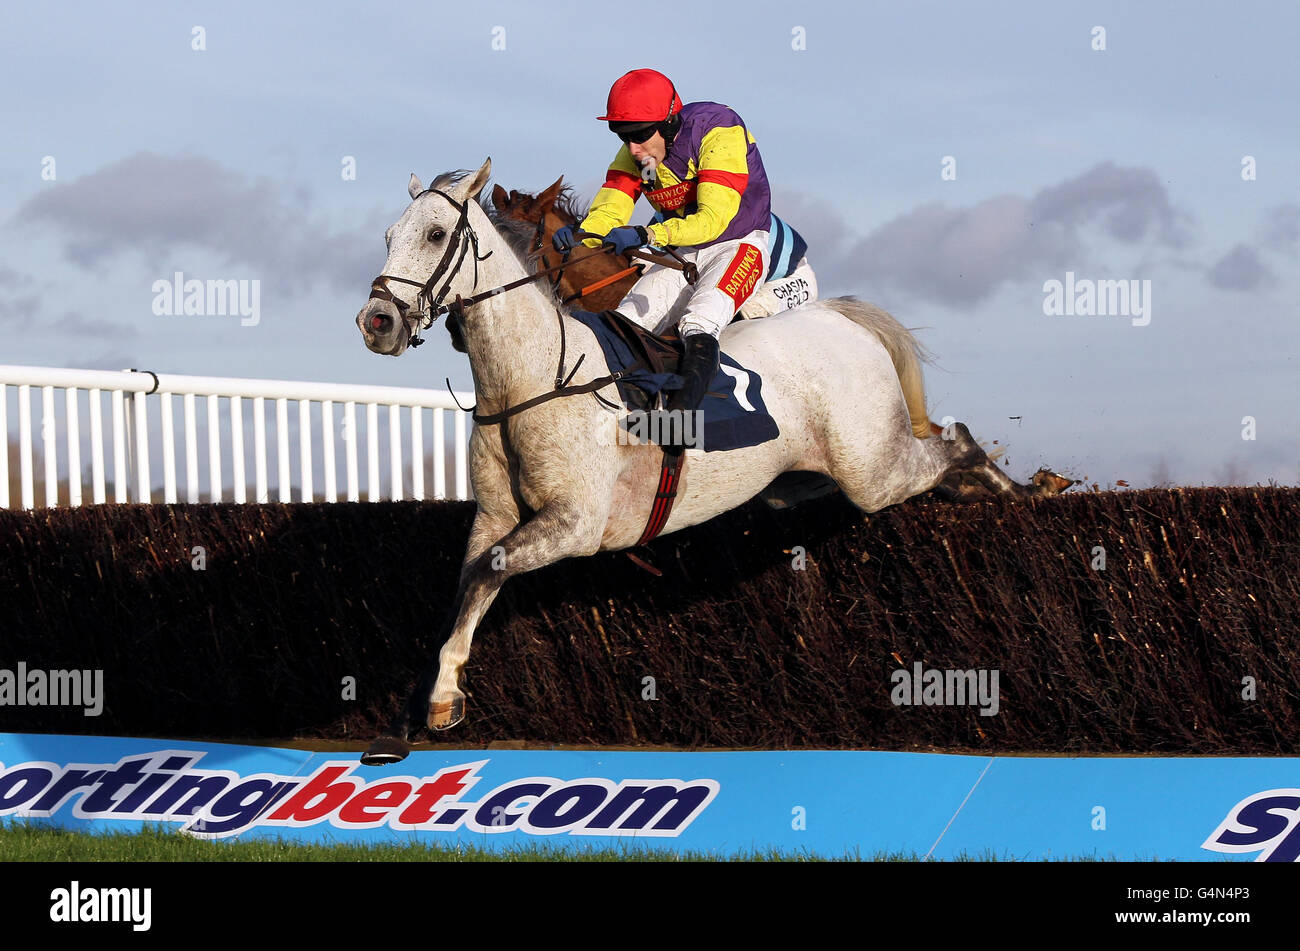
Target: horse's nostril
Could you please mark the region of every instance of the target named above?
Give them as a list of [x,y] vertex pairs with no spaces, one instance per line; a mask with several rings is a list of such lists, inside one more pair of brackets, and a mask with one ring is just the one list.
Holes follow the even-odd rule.
[[392,330],[392,321],[389,316],[381,314],[377,314],[372,317],[371,322],[372,329],[381,334],[386,334]]

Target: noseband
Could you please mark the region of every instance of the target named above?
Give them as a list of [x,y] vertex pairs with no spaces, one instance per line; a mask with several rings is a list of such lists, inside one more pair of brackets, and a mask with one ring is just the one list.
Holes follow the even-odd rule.
[[[372,281],[370,299],[378,299],[393,303],[403,320],[414,319],[415,326],[410,335],[410,345],[417,348],[424,340],[417,335],[443,313],[452,313],[455,309],[442,304],[461,265],[467,252],[473,247],[474,274],[474,290],[478,280],[478,262],[487,259],[493,252],[480,256],[477,235],[468,221],[470,198],[461,204],[439,189],[429,188],[416,196],[416,200],[429,192],[445,198],[460,214],[453,228],[444,254],[426,281],[420,282],[393,275],[381,274]],[[396,296],[388,285],[391,280],[420,288],[416,300],[416,310]],[[445,273],[447,277],[435,296],[434,289]]]

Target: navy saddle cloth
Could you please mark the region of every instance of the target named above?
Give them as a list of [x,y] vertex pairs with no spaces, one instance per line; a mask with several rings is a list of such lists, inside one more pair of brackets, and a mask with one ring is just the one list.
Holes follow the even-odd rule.
[[[640,361],[649,365],[621,378],[617,383],[620,396],[629,411],[643,411],[653,407],[657,393],[679,389],[683,380],[676,372],[681,355],[680,343],[673,337],[657,337],[647,334],[617,311],[599,313],[574,310],[569,315],[593,330],[599,341],[610,371],[618,372]],[[767,411],[761,395],[762,380],[759,374],[742,367],[727,354],[721,353],[719,368],[700,407],[703,412],[702,448],[708,452],[750,447],[776,438],[779,432],[776,422]]]

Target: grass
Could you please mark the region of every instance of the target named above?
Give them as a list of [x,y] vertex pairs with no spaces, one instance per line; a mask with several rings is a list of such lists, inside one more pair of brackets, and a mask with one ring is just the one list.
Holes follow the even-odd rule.
[[[546,844],[530,844],[493,852],[469,846],[443,846],[415,841],[404,843],[309,845],[281,839],[251,839],[239,841],[208,841],[193,838],[169,827],[148,826],[139,832],[88,833],[39,824],[15,823],[0,825],[0,859],[10,862],[177,862],[627,862],[713,862],[717,861],[776,862],[866,861],[877,862],[922,862],[924,858],[916,853],[851,854],[832,859],[809,852],[769,850],[743,851],[727,856],[697,852],[651,851],[632,848],[590,847],[573,851]],[[986,851],[976,855],[959,855],[957,862],[1017,861],[1017,857]],[[1076,861],[1107,861],[1096,856],[1066,859]]]

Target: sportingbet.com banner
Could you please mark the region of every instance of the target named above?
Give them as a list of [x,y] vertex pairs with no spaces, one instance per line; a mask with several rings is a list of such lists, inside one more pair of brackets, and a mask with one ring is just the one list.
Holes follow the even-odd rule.
[[761,752],[701,753],[441,750],[417,753],[391,768],[361,767],[355,755],[191,742],[112,738],[0,734],[0,822],[47,822],[72,829],[129,830],[160,823],[204,839],[275,838],[307,842],[428,842],[500,850],[536,843],[573,850],[604,847],[692,851],[726,856],[771,850],[867,858],[883,853],[1035,859],[1094,856],[1130,859],[1296,861],[1300,853],[1300,759],[1198,758],[999,758],[880,752]]

